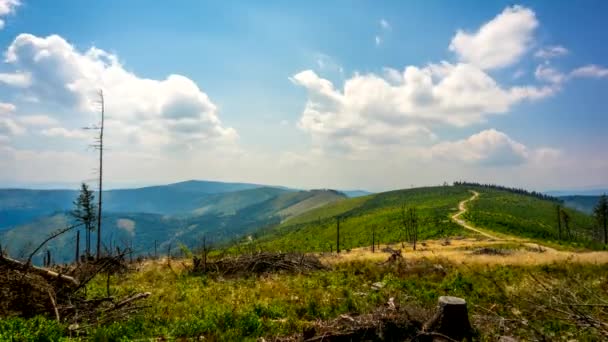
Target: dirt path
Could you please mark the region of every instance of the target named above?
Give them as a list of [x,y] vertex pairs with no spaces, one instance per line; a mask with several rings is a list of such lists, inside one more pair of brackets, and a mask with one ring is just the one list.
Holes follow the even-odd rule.
[[[601,251],[593,252],[576,252],[559,250],[518,237],[501,234],[494,235],[483,230],[472,226],[461,217],[467,210],[467,203],[476,200],[479,196],[479,192],[471,191],[472,197],[459,203],[459,211],[451,216],[452,220],[464,228],[480,235],[476,238],[458,238],[435,240],[420,241],[417,252],[408,247],[402,249],[406,260],[429,258],[444,258],[456,263],[492,265],[531,265],[548,264],[556,262],[568,262],[608,264],[608,252]],[[378,252],[372,253],[370,246],[354,249],[347,253],[327,255],[322,257],[325,262],[336,263],[358,260],[364,260],[381,262],[387,260],[388,254]],[[502,255],[480,253],[479,250],[491,250],[505,251]],[[396,249],[401,249],[401,243],[381,246]]]
[[455,222],[464,228],[475,232],[490,239],[499,240],[499,238],[475,228],[470,225],[460,217],[467,211],[466,204],[471,201],[475,200],[479,197],[479,193],[471,190],[473,195],[470,199],[464,200],[460,202],[458,208],[460,210],[451,217]]
[[475,200],[479,197],[479,193],[473,190],[469,190],[473,195],[470,199],[464,200],[459,203],[459,211],[452,216],[452,220],[464,228],[477,233],[485,237],[495,241],[512,242],[518,243],[530,248],[535,248],[553,252],[558,252],[554,248],[546,246],[541,244],[529,242],[530,241],[523,238],[502,234],[501,237],[488,233],[472,226],[460,217],[467,211],[467,203]]

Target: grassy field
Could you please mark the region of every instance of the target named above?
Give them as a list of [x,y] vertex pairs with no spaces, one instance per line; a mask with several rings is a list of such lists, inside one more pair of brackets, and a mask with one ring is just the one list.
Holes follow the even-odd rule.
[[461,236],[470,235],[466,230],[449,220],[449,214],[457,210],[458,203],[471,195],[465,188],[453,187],[431,187],[387,192],[358,198],[342,200],[295,217],[277,226],[258,233],[256,242],[261,249],[298,251],[328,251],[336,249],[336,216],[346,217],[340,222],[341,250],[372,245],[372,231],[375,231],[375,240],[384,243],[403,241],[402,207],[415,207],[419,216],[419,240],[459,235]]
[[601,250],[603,246],[592,242],[594,222],[592,217],[575,209],[565,208],[571,218],[570,226],[571,238],[567,237],[563,223],[562,226],[562,239],[558,240],[557,217],[557,203],[532,197],[481,187],[474,189],[481,194],[478,199],[467,204],[469,210],[463,215],[464,219],[475,226],[505,234],[538,240],[556,245],[558,244],[577,247],[587,247]]
[[[537,339],[543,337],[551,341],[562,336],[590,341],[601,339],[594,329],[579,329],[574,323],[562,319],[550,310],[541,310],[543,297],[537,296],[539,289],[536,283],[539,279],[553,289],[579,283],[578,287],[567,287],[582,300],[590,299],[589,290],[607,299],[608,274],[604,266],[588,264],[553,264],[538,266],[499,266],[489,267],[478,265],[463,266],[444,259],[422,259],[406,263],[380,266],[370,261],[337,262],[330,271],[318,271],[308,275],[274,275],[236,279],[215,279],[190,275],[175,263],[172,271],[162,262],[148,262],[138,271],[112,280],[112,293],[118,297],[138,291],[150,291],[154,294],[146,301],[147,309],[122,321],[89,329],[86,336],[73,336],[73,340],[84,339],[98,341],[126,341],[135,339],[162,338],[169,340],[204,337],[210,340],[254,340],[262,335],[268,339],[298,333],[318,320],[332,319],[342,314],[354,316],[367,313],[384,305],[391,298],[412,313],[412,319],[423,321],[431,315],[438,297],[442,295],[453,295],[467,299],[477,339],[491,341],[504,334],[524,339]],[[0,340],[33,341],[45,341],[68,340],[65,327],[55,321],[40,318],[27,320],[17,318],[0,321]],[[105,293],[105,280],[101,278],[89,285],[88,294],[92,296]],[[372,284],[380,282],[383,286],[374,290]]]

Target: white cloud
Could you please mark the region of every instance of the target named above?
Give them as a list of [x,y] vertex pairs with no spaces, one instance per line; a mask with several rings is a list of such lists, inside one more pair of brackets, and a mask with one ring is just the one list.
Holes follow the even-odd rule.
[[562,83],[565,79],[565,75],[553,68],[546,64],[541,64],[536,68],[535,72],[535,76],[538,80],[550,83],[557,84]]
[[382,38],[380,36],[376,35],[375,38],[375,43],[378,47],[382,42]]
[[356,75],[346,80],[342,90],[336,89],[330,81],[322,78],[311,70],[303,71],[290,78],[295,84],[305,87],[308,91],[308,100],[298,126],[311,135],[315,144],[345,150],[368,149],[374,146],[390,144],[400,144],[417,137],[435,138],[429,127],[436,124],[463,126],[483,122],[488,115],[503,113],[509,110],[511,106],[525,100],[535,100],[554,94],[554,89],[550,87],[523,86],[510,88],[503,88],[481,69],[469,64],[452,64],[444,62],[420,68],[410,65],[402,72],[385,68],[386,78],[374,74]]
[[41,130],[41,134],[50,137],[60,137],[70,139],[88,139],[92,137],[81,130],[73,129],[73,130],[60,127],[54,127],[52,128]]
[[538,24],[535,14],[531,9],[515,5],[517,6],[508,7],[500,14],[473,33],[469,33],[459,29],[449,45],[449,49],[457,54],[461,61],[467,62],[478,66],[483,69],[491,69],[504,67],[516,63],[530,47],[533,33]]
[[96,113],[98,89],[103,89],[106,97],[106,110],[110,135],[113,131],[117,138],[126,137],[124,141],[137,146],[183,148],[191,149],[198,144],[208,143],[228,145],[233,144],[238,137],[235,130],[222,124],[217,114],[217,107],[209,98],[192,80],[180,75],[169,75],[164,81],[142,78],[126,70],[119,61],[117,56],[94,47],[82,53],[61,37],[54,35],[42,38],[29,34],[20,34],[12,43],[6,51],[6,61],[22,72],[28,74],[31,80],[27,87],[28,94],[44,102],[53,102],[78,112]]
[[15,105],[14,105],[10,103],[6,103],[0,102],[0,115],[6,114],[14,112],[16,108]]
[[22,124],[28,126],[39,126],[37,127],[53,126],[58,124],[57,120],[47,115],[26,115],[24,116],[20,116],[16,119]]
[[535,52],[534,56],[538,58],[545,59],[550,59],[558,57],[563,56],[569,53],[568,49],[562,46],[558,45],[554,46],[547,46],[542,48]]
[[471,164],[489,166],[499,166],[520,165],[529,162],[534,162],[540,158],[546,160],[559,156],[559,151],[553,149],[543,148],[532,150],[528,148],[524,145],[512,139],[504,133],[494,129],[490,129],[479,132],[465,139],[451,142],[444,142],[436,145],[431,148],[431,154],[433,158],[450,161],[457,161]]
[[0,135],[5,136],[9,136],[20,135],[24,133],[25,129],[11,118],[9,117],[0,117]]
[[29,74],[25,73],[16,72],[14,73],[0,73],[0,82],[11,86],[23,88],[28,87],[31,83],[31,79]]
[[4,20],[2,18],[6,16],[7,15],[12,14],[14,13],[16,8],[21,4],[19,0],[0,0],[0,29],[4,28],[5,24]]
[[608,68],[607,68],[592,64],[577,68],[570,73],[570,77],[593,78],[608,78]]
[[315,56],[315,60],[319,70],[322,71],[332,72],[336,72],[343,75],[344,70],[341,64],[332,57],[328,55],[321,53],[317,53]]
[[380,20],[380,25],[383,30],[389,30],[391,29],[391,25],[390,24],[387,20],[383,19]]

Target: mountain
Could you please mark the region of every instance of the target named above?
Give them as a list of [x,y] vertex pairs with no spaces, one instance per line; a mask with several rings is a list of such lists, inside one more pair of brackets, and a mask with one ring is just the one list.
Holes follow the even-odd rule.
[[558,190],[546,191],[545,193],[549,195],[558,197],[579,195],[584,196],[599,196],[603,194],[608,194],[608,188],[598,188],[594,189],[589,189],[567,190]]
[[[102,240],[107,248],[114,246],[132,246],[136,254],[152,254],[156,248],[164,253],[172,246],[176,251],[179,244],[183,244],[191,248],[198,247],[203,236],[207,237],[207,241],[214,244],[223,243],[240,236],[250,234],[263,227],[271,226],[307,211],[327,204],[346,199],[345,194],[332,190],[292,191],[277,188],[259,187],[259,188],[223,193],[209,194],[200,198],[200,192],[192,192],[193,200],[189,202],[189,211],[172,215],[146,212],[119,212],[105,211],[102,223]],[[55,231],[70,225],[71,221],[66,211],[55,213],[11,228],[0,234],[0,240],[12,256],[22,256],[30,252],[45,238]],[[75,252],[75,232],[68,232],[45,247],[51,249],[55,262],[67,262],[73,260]],[[159,196],[159,188],[145,189],[148,196]],[[81,232],[81,246],[84,246],[84,232]],[[40,261],[42,250],[36,257],[35,261]],[[186,192],[192,189],[187,187],[178,191]],[[151,201],[152,197],[143,199],[144,202]],[[174,188],[168,193],[175,194]]]
[[592,214],[594,208],[597,204],[600,196],[591,196],[574,195],[570,196],[561,196],[559,197],[563,202],[565,206],[584,212],[588,214]]
[[[528,193],[516,192],[481,186],[450,186],[430,187],[391,191],[338,201],[301,214],[272,227],[268,227],[256,233],[256,242],[261,248],[279,250],[315,251],[321,252],[335,249],[337,233],[337,217],[341,217],[340,224],[340,242],[342,249],[346,249],[371,245],[373,239],[382,243],[404,241],[403,217],[404,209],[415,208],[418,214],[419,230],[419,239],[436,239],[451,236],[459,236],[472,234],[450,220],[448,216],[457,211],[459,202],[471,197],[471,190],[475,190],[480,194],[478,198],[468,204],[469,211],[463,216],[476,226],[501,233],[540,240],[557,241],[559,236],[556,226],[556,202],[549,199],[543,199]],[[598,238],[592,217],[575,209],[566,209],[570,217],[570,239],[564,226],[562,240],[557,243],[568,244],[581,244],[592,249],[598,246],[594,241]]]
[[[139,212],[169,215],[189,212],[200,208],[205,205],[205,198],[214,195],[238,191],[249,190],[261,187],[261,185],[242,183],[229,183],[209,181],[198,181],[194,180],[166,185],[145,187],[133,189],[122,189],[103,191],[104,209],[109,212]],[[59,212],[70,211],[73,207],[73,202],[78,195],[78,190],[41,190],[19,189],[0,189],[0,232],[10,227],[27,223],[33,220]]]
[[370,195],[374,193],[363,190],[342,190],[341,192],[345,194],[347,197],[352,198]]

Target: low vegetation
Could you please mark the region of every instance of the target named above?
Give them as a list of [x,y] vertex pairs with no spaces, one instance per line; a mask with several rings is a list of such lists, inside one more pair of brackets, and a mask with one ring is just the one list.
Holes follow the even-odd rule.
[[[603,265],[555,264],[528,267],[514,266],[463,266],[439,259],[425,259],[411,262],[380,265],[374,262],[349,262],[335,264],[331,270],[299,274],[268,274],[227,280],[192,274],[176,264],[170,269],[165,262],[147,262],[140,265],[140,270],[112,280],[111,294],[120,297],[143,291],[154,291],[146,303],[148,308],[123,320],[101,326],[92,327],[73,339],[90,339],[101,341],[129,340],[140,338],[162,337],[168,339],[205,337],[214,340],[252,340],[264,336],[268,341],[278,336],[293,336],[301,333],[305,328],[343,315],[350,317],[373,312],[390,302],[410,313],[414,321],[425,321],[431,314],[439,296],[450,295],[466,298],[477,338],[481,340],[495,340],[500,336],[506,335],[524,339],[554,339],[564,336],[581,340],[601,340],[606,328],[583,321],[584,317],[601,321],[607,319],[604,303],[608,300],[608,275]],[[57,340],[68,337],[67,326],[41,317],[31,320],[16,318],[0,321],[2,337],[17,336],[17,340]],[[93,297],[106,291],[105,279],[101,277],[88,286],[87,295]],[[581,304],[579,313],[568,313],[568,304]],[[551,292],[554,296],[542,296],[544,291]],[[573,296],[563,297],[569,290]],[[569,303],[575,297],[577,303]]]
[[[604,245],[599,238],[599,230],[595,221],[591,216],[573,209],[560,207],[558,202],[544,200],[531,196],[523,196],[506,191],[482,187],[474,188],[480,194],[479,198],[468,203],[468,211],[463,215],[464,219],[473,225],[505,234],[538,240],[556,245],[602,249]],[[570,218],[566,226],[563,221],[563,212]],[[562,232],[560,240],[558,221],[560,216]],[[562,213],[558,217],[558,208]]]

